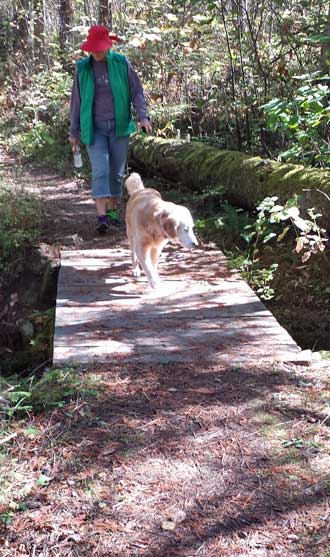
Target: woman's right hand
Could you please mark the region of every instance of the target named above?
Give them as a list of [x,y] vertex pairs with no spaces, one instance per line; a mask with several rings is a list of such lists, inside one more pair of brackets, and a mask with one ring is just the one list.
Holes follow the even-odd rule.
[[72,136],[70,134],[69,139],[69,141],[72,147],[73,151],[75,151],[80,145],[80,139]]

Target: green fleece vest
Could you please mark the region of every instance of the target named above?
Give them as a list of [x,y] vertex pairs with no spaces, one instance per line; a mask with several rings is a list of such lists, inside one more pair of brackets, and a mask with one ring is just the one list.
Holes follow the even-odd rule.
[[[131,108],[131,98],[128,77],[127,62],[126,57],[113,51],[109,51],[106,57],[108,69],[108,77],[114,100],[116,136],[127,136],[134,132],[136,128],[132,119]],[[91,144],[93,141],[93,105],[95,90],[94,86],[93,61],[91,55],[77,62],[77,69],[79,82],[81,102],[80,111],[80,121],[81,139],[84,144]]]

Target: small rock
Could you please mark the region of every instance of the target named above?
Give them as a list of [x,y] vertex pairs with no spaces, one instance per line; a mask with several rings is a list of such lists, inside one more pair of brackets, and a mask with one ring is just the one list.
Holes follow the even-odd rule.
[[28,339],[32,338],[34,334],[34,326],[32,322],[26,319],[19,319],[17,322],[17,326],[19,331],[23,337],[23,338]]
[[161,525],[162,529],[168,531],[174,531],[176,527],[176,523],[170,520],[164,520]]
[[187,515],[186,514],[183,510],[176,510],[172,512],[171,511],[170,517],[172,521],[176,523],[180,523],[184,521],[185,520]]

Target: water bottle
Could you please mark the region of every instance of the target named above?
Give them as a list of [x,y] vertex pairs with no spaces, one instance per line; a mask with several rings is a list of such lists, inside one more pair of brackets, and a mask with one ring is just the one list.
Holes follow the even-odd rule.
[[73,149],[73,153],[74,167],[76,168],[80,168],[83,166],[83,162],[82,160],[81,151],[79,145],[76,145]]

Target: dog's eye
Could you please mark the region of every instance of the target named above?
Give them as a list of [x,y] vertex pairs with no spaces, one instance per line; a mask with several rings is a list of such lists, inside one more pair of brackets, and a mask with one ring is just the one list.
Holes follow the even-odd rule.
[[187,232],[189,232],[189,227],[184,227],[184,231]]

